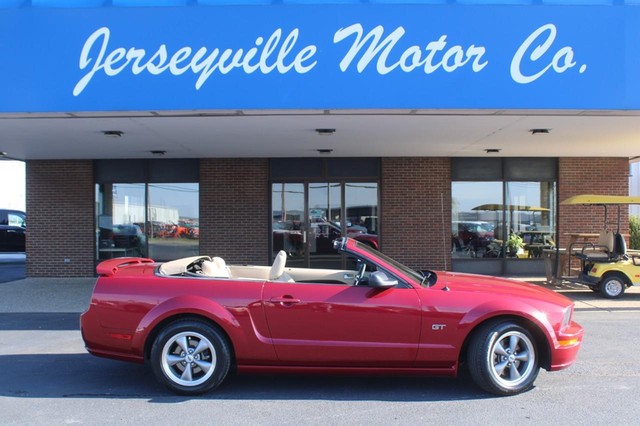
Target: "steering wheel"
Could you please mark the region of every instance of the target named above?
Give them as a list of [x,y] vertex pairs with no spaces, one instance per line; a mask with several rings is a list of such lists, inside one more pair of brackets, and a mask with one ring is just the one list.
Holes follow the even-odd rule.
[[186,266],[185,270],[188,272],[196,274],[202,274],[202,265],[203,261],[210,260],[210,258],[206,257],[203,256],[195,260]]
[[197,274],[201,274],[202,272],[202,266],[201,268],[202,261],[201,259],[197,259],[197,260],[190,263],[185,269],[188,273],[189,272]]
[[359,284],[364,278],[367,266],[365,262],[361,260],[358,260],[358,264],[357,266],[358,270],[356,276],[355,275],[354,285],[358,287]]

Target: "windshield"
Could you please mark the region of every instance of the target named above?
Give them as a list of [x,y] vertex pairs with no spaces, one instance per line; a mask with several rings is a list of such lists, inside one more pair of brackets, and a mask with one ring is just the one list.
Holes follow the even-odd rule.
[[387,256],[381,252],[374,249],[366,244],[362,243],[358,241],[355,241],[356,245],[358,248],[371,254],[375,258],[380,258],[400,271],[405,275],[414,279],[418,285],[423,282],[424,276],[423,274],[410,268]]

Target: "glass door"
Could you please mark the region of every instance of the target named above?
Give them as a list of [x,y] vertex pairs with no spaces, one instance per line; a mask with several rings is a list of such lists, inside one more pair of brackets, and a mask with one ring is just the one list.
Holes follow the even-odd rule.
[[286,251],[288,256],[287,265],[294,267],[331,268],[344,268],[345,263],[341,255],[333,250],[333,240],[346,235],[378,249],[377,223],[378,183],[316,182],[308,183],[272,183],[272,258],[281,250]]
[[342,235],[341,223],[342,211],[342,185],[338,183],[274,183],[272,187],[272,242],[273,258],[281,249],[288,253],[287,265],[294,267],[335,268],[341,267],[342,259],[332,248],[333,241]]
[[306,215],[305,206],[305,185],[301,183],[273,183],[272,188],[272,257],[273,259],[281,249],[287,253],[287,265],[294,267],[303,267],[307,266],[306,255],[306,234],[304,230],[306,227],[305,219]]
[[308,222],[308,239],[309,267],[323,269],[340,268],[342,264],[342,256],[333,250],[333,241],[343,235],[342,204],[342,185],[338,183],[309,183],[308,188],[307,214]]

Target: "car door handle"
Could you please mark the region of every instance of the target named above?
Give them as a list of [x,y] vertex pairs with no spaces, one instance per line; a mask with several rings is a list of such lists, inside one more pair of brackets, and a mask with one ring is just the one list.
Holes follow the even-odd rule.
[[300,299],[295,299],[291,296],[286,295],[284,296],[271,298],[270,301],[274,303],[279,303],[285,306],[291,305],[295,304],[300,303]]

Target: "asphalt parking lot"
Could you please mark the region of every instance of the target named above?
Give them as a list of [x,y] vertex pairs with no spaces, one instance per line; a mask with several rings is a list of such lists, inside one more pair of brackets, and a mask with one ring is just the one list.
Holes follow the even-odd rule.
[[640,315],[640,289],[633,288],[619,300],[605,300],[588,290],[575,286],[554,287],[576,301],[576,320],[585,327],[586,335],[577,363],[569,369],[552,373],[541,371],[533,391],[512,397],[502,398],[483,393],[464,377],[457,380],[430,378],[393,377],[243,376],[232,377],[217,391],[198,397],[180,397],[169,393],[157,383],[148,367],[93,357],[85,352],[78,328],[78,316],[88,304],[94,279],[38,279],[28,278],[0,284],[0,369],[0,424],[184,424],[196,422],[208,424],[407,424],[411,423],[454,424],[502,424],[511,422],[541,424],[637,424],[640,407],[633,399],[640,391],[640,367],[636,355],[640,349],[637,338]]

